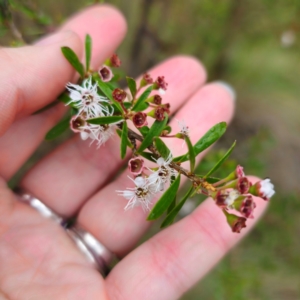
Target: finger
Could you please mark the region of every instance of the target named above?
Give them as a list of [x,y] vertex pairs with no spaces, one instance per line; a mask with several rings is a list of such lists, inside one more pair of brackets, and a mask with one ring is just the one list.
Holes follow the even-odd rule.
[[[47,132],[58,120],[61,116],[64,110],[62,104],[58,108],[44,113],[37,116],[30,116],[16,122],[4,136],[0,137],[0,148],[3,149],[3,154],[0,158],[0,174],[6,178],[10,178],[29,157],[44,138]],[[90,8],[76,15],[63,26],[59,31],[71,30],[77,33],[82,43],[86,33],[90,34],[93,40],[93,44],[92,63],[95,67],[102,63],[107,57],[113,53],[122,40],[126,30],[126,24],[124,18],[118,11],[106,5]],[[58,35],[52,35],[37,42],[39,46],[47,44]],[[63,90],[64,86],[69,79],[62,77],[60,87],[59,93]],[[62,58],[66,68],[72,69],[64,58]],[[55,54],[60,58],[62,56],[60,52],[60,46],[56,46],[59,52]],[[45,72],[49,71],[46,66],[40,65],[41,69]],[[44,92],[47,96],[46,90],[44,86]],[[54,94],[52,100],[56,99]],[[55,77],[55,73],[50,76]],[[43,117],[47,117],[45,122]],[[114,30],[108,30],[109,27]],[[55,61],[58,61],[56,56]],[[36,46],[35,48],[41,49]]]
[[[148,228],[150,224],[146,219],[147,215],[138,207],[128,211],[124,212],[124,208],[126,203],[125,199],[117,195],[116,190],[124,190],[132,184],[127,177],[129,173],[125,171],[117,180],[108,185],[98,193],[91,198],[82,208],[79,213],[78,222],[94,235],[109,249],[120,256],[124,255],[131,250]],[[196,142],[207,130],[215,124],[221,121],[229,121],[233,115],[234,105],[232,96],[221,84],[208,84],[198,91],[179,111],[171,123],[172,127],[176,127],[176,120],[177,116],[185,116],[191,129],[191,138],[192,142]],[[171,148],[172,152],[175,156],[182,153],[182,141],[174,144],[175,148]],[[198,160],[202,157],[199,155]]]
[[[123,163],[120,159],[119,155],[119,141],[117,137],[109,141],[98,150],[95,145],[89,146],[88,141],[83,141],[76,136],[71,140],[64,144],[52,153],[31,170],[25,177],[22,183],[23,186],[32,192],[58,213],[68,216],[74,214],[90,195],[103,185],[120,168]],[[172,102],[171,105],[174,111],[188,99],[188,97],[192,94],[202,85],[205,79],[205,73],[203,67],[195,59],[187,57],[176,57],[166,61],[149,72],[154,77],[164,74],[169,82],[168,91],[163,99],[167,102]]]
[[74,49],[77,54],[81,56],[81,45],[78,37],[73,33],[69,31],[67,32],[61,32],[55,35],[48,41],[48,45],[34,46],[28,46],[20,48],[0,48],[0,54],[1,68],[0,79],[1,83],[0,90],[1,99],[0,100],[0,118],[1,122],[0,131],[0,137],[6,131],[16,118],[27,115],[43,107],[55,99],[63,89],[65,84],[72,76],[74,72],[70,65],[63,56],[59,47],[68,46]]
[[[106,280],[109,296],[113,299],[128,299],[133,300],[138,299],[151,300],[155,299],[166,300],[177,299],[208,272],[228,251],[232,247],[244,237],[251,229],[266,208],[266,202],[259,198],[256,198],[257,207],[255,212],[256,218],[253,220],[247,219],[247,227],[241,234],[233,233],[227,224],[224,216],[222,212],[215,204],[212,199],[208,199],[203,203],[189,216],[156,235],[132,252],[119,263],[115,267],[111,272]],[[151,293],[144,292],[151,287]],[[135,219],[131,221],[135,224]],[[258,179],[251,178],[255,181]]]

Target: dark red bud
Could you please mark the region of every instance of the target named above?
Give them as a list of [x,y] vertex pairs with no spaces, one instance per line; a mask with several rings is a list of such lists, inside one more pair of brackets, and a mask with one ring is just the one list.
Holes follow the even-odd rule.
[[164,112],[165,114],[165,109],[161,107],[156,107],[158,108],[155,108],[154,114],[154,118],[159,121],[161,121],[165,119]]
[[224,190],[219,190],[221,191],[218,191],[215,197],[216,204],[220,207],[225,208],[227,207],[226,200],[229,194],[229,192]]
[[155,95],[153,101],[153,103],[157,105],[161,105],[162,101],[162,97],[159,95]]
[[244,194],[248,193],[250,188],[252,184],[251,183],[247,178],[248,177],[241,177],[243,178],[239,178],[237,182],[237,190],[242,194]]
[[119,88],[116,88],[112,93],[112,95],[115,101],[116,100],[118,102],[123,102],[127,96],[127,93],[123,90]]
[[142,112],[138,112],[133,115],[132,120],[135,126],[138,128],[145,126],[148,124],[147,121],[147,114],[146,114]]
[[143,76],[143,79],[146,84],[152,84],[153,82],[153,80],[151,76],[147,73],[146,72]]
[[246,218],[242,217],[238,217],[236,221],[234,223],[233,221],[232,228],[232,232],[235,232],[240,233],[241,230],[246,227]]
[[121,65],[121,61],[117,54],[113,54],[110,59],[111,66],[114,67],[120,67]]
[[156,79],[155,84],[156,88],[158,89],[167,90],[168,82],[167,84],[164,78],[164,77],[165,76],[160,76]]
[[240,211],[244,217],[249,218],[253,218],[253,212],[256,207],[256,204],[253,200],[252,196],[247,196],[247,198],[245,198],[241,206]]
[[129,160],[128,165],[129,170],[132,174],[136,176],[142,173],[144,166],[144,160],[140,158],[133,158]]
[[75,132],[81,132],[80,127],[84,126],[86,123],[84,119],[79,116],[73,116],[70,121],[70,126],[72,131]]

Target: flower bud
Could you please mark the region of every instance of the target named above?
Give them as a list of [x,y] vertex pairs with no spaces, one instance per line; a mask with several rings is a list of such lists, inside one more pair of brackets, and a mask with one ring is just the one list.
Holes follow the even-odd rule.
[[164,94],[167,89],[168,83],[167,84],[164,78],[164,76],[159,76],[156,80],[153,86],[153,89],[157,89],[162,94]]
[[161,105],[162,101],[162,97],[159,95],[156,95],[149,97],[146,101],[150,103],[152,103],[156,105]]
[[235,232],[240,233],[241,230],[246,227],[246,218],[237,216],[233,214],[228,213],[226,210],[223,210],[224,213],[226,217],[228,223],[232,230],[232,232]]
[[159,121],[161,121],[165,119],[165,114],[164,116],[165,110],[165,109],[161,107],[158,107],[154,109],[154,118]]
[[129,170],[132,174],[136,176],[142,173],[142,172],[144,168],[144,160],[136,157],[129,160],[128,165]]
[[215,198],[216,204],[222,208],[232,208],[236,199],[240,196],[239,192],[236,190],[230,190],[232,191],[224,190],[219,190],[215,195],[214,200]]
[[80,127],[85,126],[86,122],[82,117],[78,116],[73,116],[70,121],[70,127],[72,131],[77,133],[83,131],[80,128]]
[[151,76],[147,73],[145,73],[142,78],[140,83],[140,87],[143,87],[153,83],[153,80]]
[[110,61],[110,65],[113,67],[116,67],[117,68],[121,66],[121,61],[117,54],[113,54],[110,58],[109,63]]
[[243,170],[243,167],[239,165],[237,165],[235,172],[236,178],[240,178],[245,177],[245,174]]
[[100,77],[103,82],[108,82],[112,79],[113,75],[113,74],[111,70],[108,66],[103,65],[99,70],[98,72]]
[[127,95],[127,93],[123,90],[119,88],[117,88],[113,90],[112,95],[112,96],[116,101],[121,103],[122,102],[126,99]]
[[138,128],[145,126],[148,124],[147,121],[147,114],[146,114],[142,112],[138,112],[133,115],[132,120],[135,126]]
[[275,193],[274,186],[271,182],[269,178],[267,178],[265,179],[260,181],[256,183],[252,186],[250,187],[249,192],[250,193],[253,195],[258,196],[265,200],[269,200]]
[[242,194],[244,194],[248,193],[250,188],[252,184],[251,183],[248,179],[247,177],[242,177],[237,180],[237,187],[236,187],[238,191]]

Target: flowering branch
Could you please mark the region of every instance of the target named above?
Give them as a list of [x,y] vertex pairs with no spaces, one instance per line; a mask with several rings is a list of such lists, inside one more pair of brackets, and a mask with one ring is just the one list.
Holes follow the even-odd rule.
[[[184,121],[178,121],[180,131],[171,135],[172,129],[168,123],[170,112],[170,103],[164,103],[162,98],[168,86],[163,75],[154,80],[150,74],[144,74],[139,83],[130,77],[126,77],[129,93],[117,85],[118,73],[114,70],[122,64],[116,53],[102,65],[97,72],[90,69],[91,49],[92,41],[88,35],[85,44],[86,54],[85,68],[74,52],[69,47],[62,47],[62,53],[79,74],[81,78],[77,84],[68,83],[66,87],[69,95],[64,94],[61,99],[65,104],[71,107],[71,116],[57,125],[47,134],[46,138],[51,139],[55,137],[70,125],[72,131],[79,134],[83,140],[91,139],[91,144],[95,142],[98,148],[117,132],[120,138],[120,156],[124,160],[129,149],[132,157],[128,162],[128,168],[133,178],[129,177],[133,182],[135,187],[116,192],[128,201],[125,210],[140,206],[146,211],[150,211],[147,220],[154,220],[167,213],[166,217],[162,224],[162,228],[174,222],[175,218],[187,199],[197,193],[207,195],[214,199],[216,205],[222,209],[233,232],[239,232],[245,225],[247,218],[252,218],[256,205],[251,195],[258,196],[267,201],[274,195],[274,187],[268,178],[252,185],[245,175],[241,166],[237,166],[235,170],[223,179],[217,179],[210,176],[223,164],[235,147],[235,141],[224,155],[207,174],[199,175],[194,172],[197,156],[221,137],[226,132],[226,123],[222,122],[215,125],[194,145],[191,141],[189,135],[189,128]],[[188,149],[187,153],[177,157],[173,157],[171,149],[163,142],[163,138],[171,138],[182,139]],[[192,182],[190,189],[180,202],[175,202],[182,175],[186,177]],[[146,167],[145,160],[156,163],[156,167]],[[189,161],[189,169],[183,168],[181,164]],[[152,201],[155,196],[160,198],[153,207]],[[148,118],[154,119],[154,123],[148,127]],[[230,213],[231,209],[237,213]]]

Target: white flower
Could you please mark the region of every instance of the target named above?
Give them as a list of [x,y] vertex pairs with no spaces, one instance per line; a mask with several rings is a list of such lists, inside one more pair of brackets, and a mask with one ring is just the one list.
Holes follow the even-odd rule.
[[264,198],[270,199],[275,193],[274,186],[269,178],[268,178],[259,182],[259,191],[260,195]]
[[69,82],[66,87],[69,91],[71,100],[67,105],[74,102],[74,106],[78,109],[78,115],[85,113],[86,115],[86,119],[103,116],[110,113],[108,107],[104,106],[103,103],[107,103],[110,101],[106,98],[98,95],[97,90],[97,84],[93,85],[91,77],[88,79],[84,80],[82,86],[73,84]]
[[177,120],[178,125],[180,129],[180,133],[181,133],[186,136],[189,136],[189,127],[186,125],[185,120]]
[[158,164],[159,168],[150,175],[148,179],[152,186],[155,191],[160,191],[164,190],[164,187],[165,183],[170,182],[171,178],[171,177],[175,176],[176,178],[177,174],[177,171],[169,166],[172,160],[172,154],[170,153],[166,160],[161,157],[155,161]]
[[240,193],[236,190],[231,190],[228,194],[228,195],[225,200],[224,202],[227,207],[228,208],[232,208],[234,202],[240,195]]
[[152,187],[147,178],[139,177],[138,177],[133,180],[133,179],[129,177],[135,184],[136,186],[133,188],[128,188],[127,190],[121,191],[117,190],[118,194],[118,195],[122,196],[128,200],[128,202],[124,209],[127,210],[133,208],[137,206],[142,206],[142,207],[144,211],[148,211],[150,210],[150,206],[152,203],[151,201],[155,193],[155,192]]
[[114,124],[96,125],[87,123],[86,125],[81,127],[81,139],[85,140],[89,138],[92,139],[91,145],[95,140],[98,148],[108,140],[108,139],[114,135],[116,127],[116,125]]

